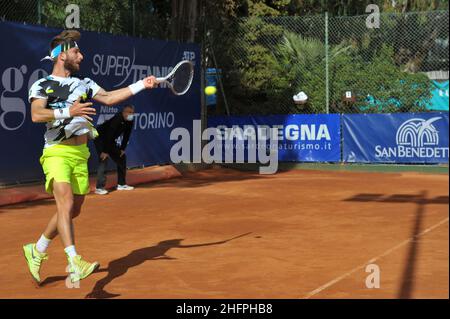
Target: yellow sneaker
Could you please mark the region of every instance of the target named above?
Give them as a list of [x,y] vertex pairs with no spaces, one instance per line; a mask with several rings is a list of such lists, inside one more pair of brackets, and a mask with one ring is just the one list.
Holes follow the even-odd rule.
[[91,274],[99,267],[99,263],[97,262],[90,263],[82,259],[83,258],[79,255],[75,256],[76,257],[70,258],[68,256],[69,264],[70,279],[72,283],[79,281],[87,277]]
[[36,245],[33,243],[29,243],[31,244],[24,245],[23,248],[24,255],[29,269],[29,271],[34,281],[39,285],[41,281],[40,276],[40,271],[41,265],[43,261],[48,259],[48,255],[44,253],[41,253],[36,250]]

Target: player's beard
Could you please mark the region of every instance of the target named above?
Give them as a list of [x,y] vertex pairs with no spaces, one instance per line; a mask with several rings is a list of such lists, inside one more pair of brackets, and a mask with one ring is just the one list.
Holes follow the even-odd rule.
[[78,63],[77,63],[73,60],[66,59],[64,62],[64,68],[70,72],[72,74],[74,74],[78,72],[80,68]]

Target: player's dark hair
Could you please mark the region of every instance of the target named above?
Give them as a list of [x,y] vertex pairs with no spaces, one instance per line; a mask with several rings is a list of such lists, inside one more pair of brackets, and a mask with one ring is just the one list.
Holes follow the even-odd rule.
[[70,40],[74,41],[78,41],[81,37],[81,35],[79,31],[75,30],[64,30],[58,35],[53,38],[50,44],[50,51],[60,44]]
[[134,112],[135,108],[134,105],[130,104],[126,105],[122,108],[122,111],[128,108],[132,109]]

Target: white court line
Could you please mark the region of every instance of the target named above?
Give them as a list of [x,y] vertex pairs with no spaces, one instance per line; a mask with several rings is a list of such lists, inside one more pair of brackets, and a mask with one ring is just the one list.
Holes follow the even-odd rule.
[[371,264],[383,257],[402,247],[403,246],[420,237],[449,221],[448,217],[436,224],[428,228],[419,234],[414,236],[389,249],[383,253],[371,259],[365,263],[334,279],[312,291],[307,294],[303,299],[308,299],[315,295],[319,294],[319,293],[342,280],[351,275],[357,271],[364,268],[367,264]]

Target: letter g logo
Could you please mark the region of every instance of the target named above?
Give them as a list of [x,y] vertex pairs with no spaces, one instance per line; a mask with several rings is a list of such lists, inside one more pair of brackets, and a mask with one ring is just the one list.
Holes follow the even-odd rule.
[[[14,68],[8,68],[3,72],[2,79],[2,85],[5,90],[2,93],[0,99],[0,108],[2,112],[0,116],[0,124],[4,129],[9,130],[15,130],[21,127],[25,120],[26,114],[26,107],[24,102],[22,99],[15,97],[6,97],[4,93],[16,93],[21,90],[23,86],[24,78],[22,73],[20,69]],[[19,113],[22,115],[22,119],[18,125],[13,126],[9,126],[6,120],[6,116],[11,113]],[[21,69],[26,71],[26,67],[24,65]]]
[[[23,65],[19,68],[10,67],[5,70],[4,71],[1,78],[2,89],[1,87],[0,104],[0,127],[6,130],[12,131],[20,128],[26,120],[26,106],[25,102],[22,98],[10,96],[13,93],[20,96],[19,90],[22,90],[25,81],[24,76],[27,72],[27,65]],[[37,68],[30,76],[28,88],[38,79],[40,75],[47,75],[45,71]]]

